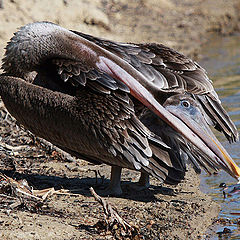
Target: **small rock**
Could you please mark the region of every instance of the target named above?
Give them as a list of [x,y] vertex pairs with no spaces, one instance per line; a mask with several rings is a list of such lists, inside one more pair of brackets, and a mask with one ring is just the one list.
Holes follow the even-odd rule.
[[219,187],[221,187],[225,188],[227,186],[226,183],[220,183]]
[[224,231],[218,232],[217,233],[218,235],[227,234],[231,234],[232,233],[231,229],[230,229],[226,227],[222,230]]

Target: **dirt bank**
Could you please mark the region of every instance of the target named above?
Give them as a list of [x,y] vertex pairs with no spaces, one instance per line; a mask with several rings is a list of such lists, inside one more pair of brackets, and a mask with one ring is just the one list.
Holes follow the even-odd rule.
[[[202,44],[206,42],[208,33],[214,31],[220,34],[230,34],[240,29],[239,22],[240,5],[239,1],[209,0],[184,1],[170,0],[76,0],[68,1],[52,0],[50,6],[48,0],[37,1],[33,0],[26,1],[22,0],[3,1],[0,10],[0,55],[2,59],[5,45],[17,28],[29,22],[46,20],[54,22],[68,28],[118,41],[137,42],[160,42],[179,50],[192,57],[197,57]],[[41,145],[24,130],[17,127],[15,121],[9,116],[5,117],[5,108],[1,105],[0,140],[0,166],[8,175],[18,178],[26,178],[30,184],[36,189],[51,187],[73,190],[78,195],[53,195],[42,208],[37,211],[30,211],[23,208],[8,210],[8,201],[0,196],[0,239],[115,239],[109,232],[104,232],[100,235],[95,225],[103,216],[102,208],[90,196],[89,187],[94,186],[97,191],[107,186],[110,168],[105,166],[93,166],[83,161],[70,161],[59,156],[56,152]],[[138,174],[126,170],[123,174],[123,196],[116,198],[108,198],[108,201],[117,207],[119,214],[127,220],[139,226],[141,234],[147,239],[201,239],[213,218],[217,216],[219,208],[209,197],[199,191],[199,178],[190,170],[186,180],[177,187],[158,188],[158,181],[151,179],[151,189],[139,192],[131,191],[129,181],[137,181]],[[84,171],[84,169],[99,169],[101,175],[104,175],[103,185],[99,179],[96,185],[94,171]],[[1,147],[2,143],[16,146],[31,145],[14,152],[6,147]]]

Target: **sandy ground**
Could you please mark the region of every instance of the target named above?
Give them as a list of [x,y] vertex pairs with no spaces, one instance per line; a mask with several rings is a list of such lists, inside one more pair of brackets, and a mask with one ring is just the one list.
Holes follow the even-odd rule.
[[[33,0],[14,0],[10,1],[2,0],[0,4],[0,56],[3,56],[5,45],[17,28],[29,22],[46,20],[57,23],[65,27],[94,35],[119,41],[136,42],[160,42],[177,49],[192,57],[198,58],[202,44],[206,42],[209,32],[217,32],[221,34],[230,34],[240,30],[240,5],[240,1],[208,0],[184,1],[170,0],[78,0],[66,1],[54,0],[50,1],[46,0],[39,1]],[[101,206],[90,196],[89,187],[93,185],[98,193],[108,184],[110,168],[104,165],[100,166],[93,166],[83,161],[77,160],[71,161],[67,158],[60,155],[53,149],[41,144],[25,130],[16,126],[15,120],[6,115],[5,108],[1,104],[0,141],[0,167],[7,175],[18,179],[25,178],[34,189],[41,189],[49,187],[69,189],[77,195],[54,195],[42,206],[37,209],[29,209],[21,206],[12,210],[9,209],[9,200],[0,196],[0,239],[120,239],[119,235],[114,236],[110,231],[100,230],[96,223],[104,218]],[[139,227],[139,234],[134,239],[206,239],[205,231],[219,212],[219,206],[199,190],[199,179],[190,169],[184,182],[175,187],[165,186],[161,188],[156,180],[151,179],[151,189],[138,192],[132,191],[130,181],[137,181],[138,174],[131,171],[125,170],[123,174],[123,195],[118,198],[110,197],[106,199],[117,208],[120,215],[126,220]],[[13,151],[2,145],[2,143],[14,146],[24,146],[17,150]],[[95,174],[94,170],[98,170],[103,177],[103,182],[99,176],[96,184]]]

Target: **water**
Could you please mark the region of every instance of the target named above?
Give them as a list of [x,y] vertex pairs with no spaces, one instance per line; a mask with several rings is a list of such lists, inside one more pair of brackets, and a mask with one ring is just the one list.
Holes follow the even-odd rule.
[[[235,123],[239,132],[240,128],[240,35],[235,36],[220,38],[216,36],[213,36],[203,50],[202,55],[204,56],[200,63],[208,72],[208,74],[213,81],[214,86],[225,108],[229,113],[232,119]],[[240,239],[240,224],[237,224],[238,218],[240,221],[240,194],[234,197],[224,199],[221,189],[219,188],[219,184],[223,182],[227,183],[228,185],[236,183],[236,180],[235,180],[224,172],[221,171],[217,176],[209,176],[203,172],[202,176],[201,185],[201,190],[211,195],[213,199],[221,205],[221,211],[218,218],[229,219],[231,223],[224,226],[220,224],[213,230],[218,231],[222,231],[226,227],[232,230],[232,234],[225,234],[221,236],[213,233],[212,240],[219,239]],[[230,145],[224,137],[224,136],[217,132],[215,132],[221,142],[239,166],[240,166],[240,142],[235,143]]]

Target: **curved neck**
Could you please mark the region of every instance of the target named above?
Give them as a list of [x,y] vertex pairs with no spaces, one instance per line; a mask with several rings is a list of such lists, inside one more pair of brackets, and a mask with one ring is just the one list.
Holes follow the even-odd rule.
[[52,23],[32,23],[34,24],[29,24],[23,27],[15,34],[7,45],[2,67],[5,73],[12,76],[21,77],[26,80],[31,76],[33,71],[38,71],[40,66],[46,62],[46,60],[53,58],[62,58],[71,59],[84,62],[91,65],[97,60],[95,52],[88,47],[89,42],[76,34]]

